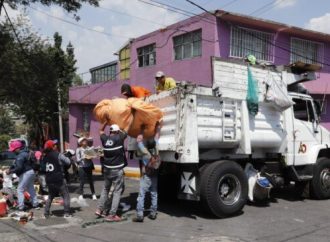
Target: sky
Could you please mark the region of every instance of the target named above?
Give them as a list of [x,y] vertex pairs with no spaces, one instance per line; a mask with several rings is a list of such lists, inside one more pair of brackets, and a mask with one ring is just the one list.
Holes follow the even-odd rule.
[[[174,6],[196,14],[204,12],[185,0],[102,0],[99,7],[93,7],[86,4],[76,13],[80,16],[80,21],[75,21],[73,14],[66,13],[62,8],[55,6],[44,6],[40,4],[34,4],[24,9],[12,10],[7,6],[10,17],[14,19],[21,13],[26,14],[34,30],[38,31],[42,38],[51,40],[55,31],[59,32],[63,37],[63,49],[70,42],[74,45],[77,62],[78,72],[85,81],[90,80],[89,69],[91,68],[118,59],[114,54],[122,47],[129,38],[133,38],[145,34],[181,20],[189,17],[180,13],[174,12],[165,7],[153,6],[147,3],[155,4],[154,1]],[[194,0],[194,2],[208,10],[222,9],[233,12],[245,14],[261,18],[272,20],[291,25],[328,33],[330,34],[330,0],[274,0]],[[4,14],[2,10],[0,20],[4,20]]]

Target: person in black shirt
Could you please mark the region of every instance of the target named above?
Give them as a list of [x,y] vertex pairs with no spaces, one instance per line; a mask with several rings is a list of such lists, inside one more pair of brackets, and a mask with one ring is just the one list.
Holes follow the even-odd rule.
[[70,159],[66,157],[62,154],[55,150],[54,143],[52,140],[48,140],[45,144],[44,149],[44,153],[45,153],[44,157],[42,161],[45,165],[46,182],[48,187],[49,193],[48,198],[46,202],[44,214],[45,218],[48,218],[50,214],[50,207],[53,200],[59,193],[63,197],[64,205],[64,217],[71,217],[70,210],[70,198],[68,189],[66,181],[64,177],[64,166],[67,166],[71,164]]
[[124,131],[120,130],[119,126],[115,124],[111,125],[110,130],[110,134],[106,135],[104,131],[107,125],[108,124],[104,123],[100,130],[100,136],[103,147],[104,154],[103,161],[103,173],[105,181],[101,195],[99,200],[98,207],[95,213],[98,216],[104,216],[104,212],[108,209],[105,205],[110,204],[108,200],[108,195],[111,187],[113,190],[110,213],[105,219],[108,221],[112,221],[117,222],[122,220],[116,213],[119,205],[120,199],[121,194],[124,188],[124,172],[123,168],[127,165],[127,162],[124,147],[124,142],[128,134]]

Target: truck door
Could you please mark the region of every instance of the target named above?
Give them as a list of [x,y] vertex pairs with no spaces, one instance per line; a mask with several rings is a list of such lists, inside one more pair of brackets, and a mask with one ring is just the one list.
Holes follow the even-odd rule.
[[293,133],[294,145],[293,149],[294,157],[294,165],[304,165],[309,163],[313,163],[313,161],[308,154],[313,146],[321,142],[321,134],[320,127],[318,123],[318,118],[315,112],[314,104],[311,99],[307,99],[293,98],[294,104],[293,108],[294,112]]

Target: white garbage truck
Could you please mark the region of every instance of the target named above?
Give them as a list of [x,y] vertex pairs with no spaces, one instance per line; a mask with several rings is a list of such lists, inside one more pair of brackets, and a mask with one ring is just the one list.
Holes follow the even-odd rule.
[[[213,82],[212,88],[199,86],[187,83],[182,83],[175,89],[151,96],[148,101],[161,108],[164,113],[163,125],[159,142],[159,148],[162,161],[160,176],[167,174],[173,176],[166,186],[173,190],[170,182],[177,181],[177,196],[181,199],[200,201],[210,212],[219,217],[225,217],[239,213],[247,202],[249,190],[249,182],[245,169],[248,163],[259,174],[267,179],[272,187],[282,187],[286,184],[294,183],[309,189],[311,196],[317,199],[326,199],[330,197],[330,132],[320,125],[320,105],[309,95],[297,92],[288,92],[288,87],[296,85],[301,82],[315,79],[315,73],[308,71],[294,73],[284,68],[261,66],[251,66],[250,69],[257,85],[258,103],[258,111],[256,115],[251,115],[247,103],[248,79],[246,63],[212,58]],[[134,140],[130,140],[128,150],[132,152],[137,148]]]

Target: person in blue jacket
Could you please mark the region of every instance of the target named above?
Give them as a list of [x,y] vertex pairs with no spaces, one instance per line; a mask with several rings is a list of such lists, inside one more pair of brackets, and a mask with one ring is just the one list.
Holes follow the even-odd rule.
[[39,207],[39,206],[36,194],[34,187],[35,175],[33,160],[29,151],[20,140],[15,140],[9,143],[9,151],[16,153],[17,155],[16,159],[13,165],[7,172],[7,174],[11,174],[15,173],[19,178],[19,183],[17,188],[18,200],[18,209],[23,212],[26,208],[24,202],[25,197],[24,196],[24,192],[27,191],[30,195],[31,201],[34,209]]

